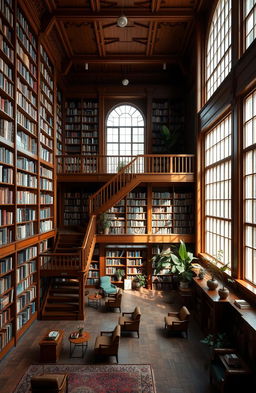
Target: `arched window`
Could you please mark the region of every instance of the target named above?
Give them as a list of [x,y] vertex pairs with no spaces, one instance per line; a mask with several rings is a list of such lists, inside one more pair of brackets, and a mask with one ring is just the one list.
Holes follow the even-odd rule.
[[107,156],[117,156],[108,161],[108,172],[116,172],[122,165],[126,164],[131,160],[131,156],[135,156],[140,154],[144,154],[144,120],[141,112],[134,106],[126,104],[122,104],[112,109],[107,118],[106,127],[106,150]]
[[219,0],[212,19],[209,31],[206,55],[206,98],[209,99],[230,71],[231,67],[231,0]]
[[244,48],[247,49],[251,44],[256,37],[256,2],[253,0],[244,0],[244,13],[243,11],[244,17],[244,36],[245,38],[244,43]]

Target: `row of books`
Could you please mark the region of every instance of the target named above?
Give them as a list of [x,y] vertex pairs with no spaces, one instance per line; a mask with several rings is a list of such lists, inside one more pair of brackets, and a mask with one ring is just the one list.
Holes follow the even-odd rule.
[[34,279],[32,275],[27,277],[24,280],[18,283],[16,288],[17,294],[18,297],[23,292],[29,288],[34,282]]
[[37,188],[37,176],[35,176],[25,173],[18,171],[17,174],[17,184],[20,186],[35,188]]
[[17,156],[17,167],[24,170],[35,173],[37,172],[37,163],[34,161],[26,157]]
[[0,209],[0,226],[9,225],[15,224],[14,223],[14,215],[12,211],[9,211],[5,209]]
[[[9,306],[8,308],[1,312],[0,315],[0,329],[4,327],[4,325],[5,325],[10,321],[11,317],[11,309]],[[9,304],[11,304],[10,302]]]
[[19,330],[31,317],[34,312],[35,312],[36,308],[35,302],[32,302],[26,309],[17,315],[17,330]]
[[13,103],[9,100],[5,98],[1,97],[0,98],[0,110],[1,110],[11,117],[13,117]]
[[0,165],[0,182],[5,183],[13,184],[13,169],[11,168],[6,167],[2,165]]
[[18,252],[18,265],[19,265],[26,262],[31,259],[36,257],[37,255],[37,246],[32,246],[27,248],[26,248],[21,251]]
[[[23,127],[32,134],[36,136],[37,134],[37,130],[36,123],[27,118],[24,114],[19,111],[21,110],[17,110],[16,119],[17,119],[17,123]],[[23,139],[21,133],[18,132],[19,137],[22,142],[25,138],[24,136]],[[36,153],[36,148],[34,153],[34,150],[31,150],[33,154],[37,154]],[[21,146],[22,148],[22,143]]]
[[12,284],[12,279],[11,274],[7,274],[9,275],[5,275],[4,277],[0,278],[0,294],[2,294],[7,291],[7,290],[11,288]]
[[17,313],[18,313],[33,300],[36,296],[36,286],[32,286],[24,293],[20,296],[18,297],[17,302]]
[[36,261],[32,261],[25,263],[18,267],[16,272],[17,274],[16,279],[17,277],[17,282],[18,282],[24,279],[30,275],[31,274],[36,272]]
[[0,329],[0,351],[4,348],[11,339],[12,337],[12,329],[13,331],[12,323],[8,323],[10,324],[5,325],[5,327]]
[[1,228],[0,231],[0,246],[6,244],[10,243],[14,241],[14,232],[12,228]]
[[0,274],[6,273],[13,269],[13,258],[11,257],[6,257],[0,260]]
[[[37,202],[37,194],[30,191],[17,191],[17,204],[36,204]],[[1,199],[1,189],[0,191],[0,201]]]

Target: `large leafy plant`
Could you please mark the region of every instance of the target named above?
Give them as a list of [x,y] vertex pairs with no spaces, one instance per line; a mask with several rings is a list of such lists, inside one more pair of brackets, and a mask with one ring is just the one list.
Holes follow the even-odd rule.
[[186,244],[180,239],[180,244],[178,250],[175,254],[171,249],[164,250],[159,254],[153,257],[153,260],[156,271],[157,274],[166,269],[170,272],[168,273],[177,274],[179,277],[180,281],[190,281],[194,274],[192,269],[193,269],[192,261],[197,259],[191,252],[187,251]]

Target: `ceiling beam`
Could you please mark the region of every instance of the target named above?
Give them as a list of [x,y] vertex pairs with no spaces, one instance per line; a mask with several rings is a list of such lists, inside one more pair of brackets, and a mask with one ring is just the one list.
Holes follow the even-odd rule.
[[153,12],[158,11],[159,11],[161,4],[162,0],[152,0],[151,8]]
[[99,56],[105,56],[105,49],[104,42],[105,44],[104,37],[102,26],[100,22],[99,21],[95,21],[94,24],[94,29],[97,45]]
[[[147,21],[170,22],[184,22],[189,21],[193,18],[194,14],[193,10],[190,8],[180,8],[165,8],[164,10],[155,12],[149,11],[144,9],[128,8],[125,10],[125,14],[128,19],[141,21],[143,22]],[[52,14],[59,20],[68,21],[89,21],[87,22],[103,21],[107,19],[117,19],[124,11],[120,8],[114,8],[110,9],[102,10],[96,13],[84,8],[68,8],[64,7],[56,11]]]
[[148,36],[147,46],[146,53],[147,56],[152,56],[153,54],[155,44],[157,33],[157,22],[150,22],[150,28]]
[[145,55],[115,55],[100,57],[92,55],[76,55],[71,59],[74,64],[84,63],[93,64],[149,64],[178,63],[180,60],[179,56],[175,55],[161,56],[156,56],[158,55],[153,56],[145,57]]
[[100,1],[98,0],[90,0],[90,3],[92,11],[96,11],[96,12],[100,11]]

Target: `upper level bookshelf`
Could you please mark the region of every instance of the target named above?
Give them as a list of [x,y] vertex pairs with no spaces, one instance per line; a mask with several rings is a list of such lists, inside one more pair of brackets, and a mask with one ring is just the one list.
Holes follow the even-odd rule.
[[99,114],[98,101],[93,99],[68,99],[65,104],[65,110],[66,114],[65,121],[65,143],[66,153],[88,155],[99,154],[99,143],[98,120]]
[[184,128],[184,110],[183,103],[178,101],[174,102],[168,99],[153,99],[152,104],[152,153],[159,154],[164,153],[168,154],[173,152],[168,151],[168,147],[165,140],[162,135],[162,129],[163,125],[167,126],[170,132],[181,132]]
[[62,94],[60,89],[57,89],[57,96],[56,115],[56,149],[57,155],[62,155],[63,153],[63,116],[62,109],[63,99]]

